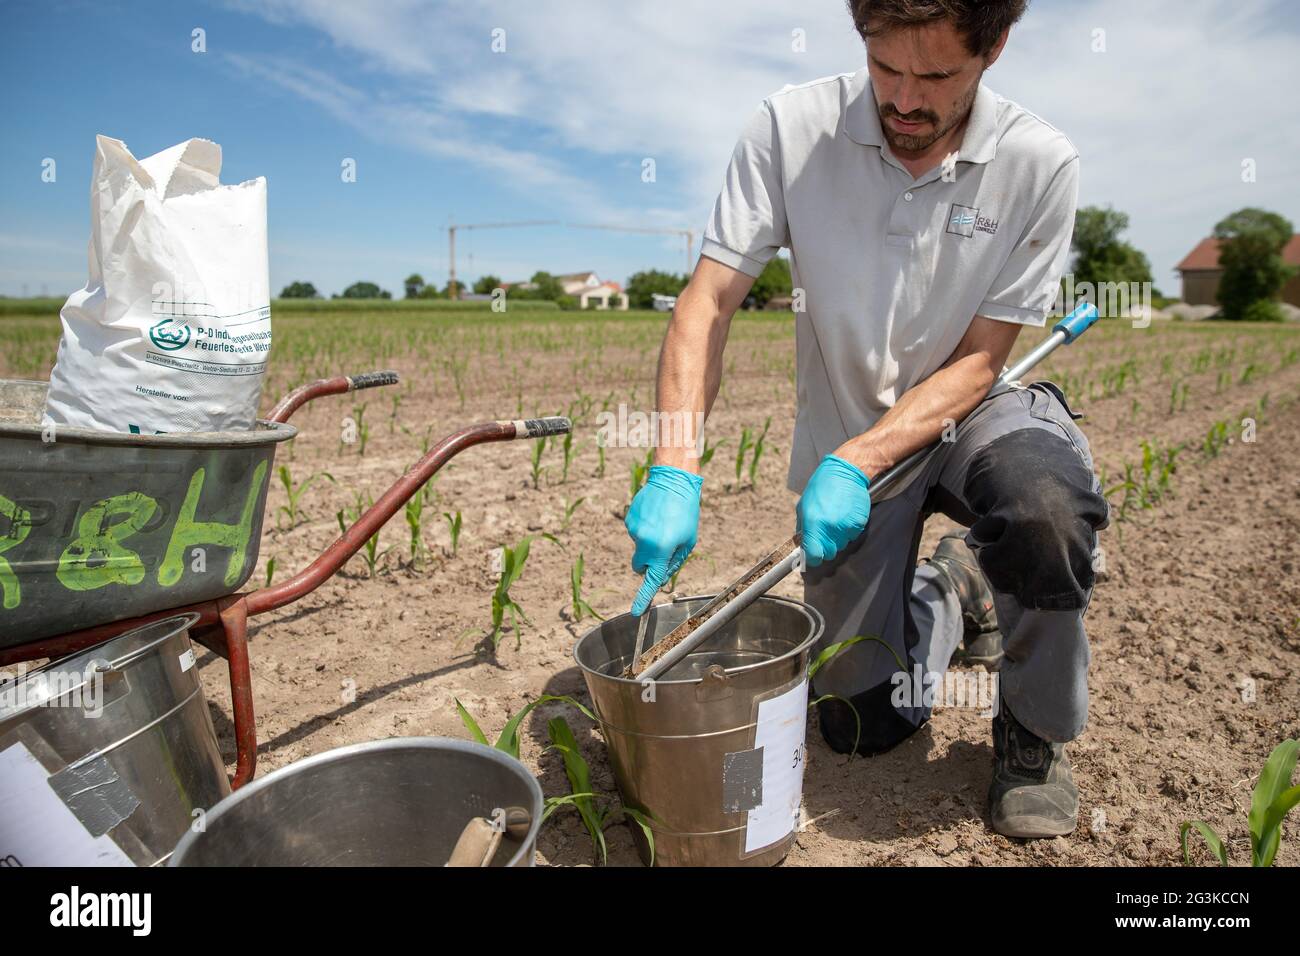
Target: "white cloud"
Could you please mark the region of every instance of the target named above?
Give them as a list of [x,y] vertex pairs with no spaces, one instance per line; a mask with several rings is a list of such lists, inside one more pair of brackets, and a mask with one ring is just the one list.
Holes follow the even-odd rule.
[[[669,0],[609,3],[575,0],[485,0],[471,5],[412,0],[370,6],[310,0],[235,3],[280,24],[317,29],[355,61],[357,74],[347,82],[291,62],[235,61],[344,119],[366,114],[366,128],[398,145],[491,167],[509,184],[597,204],[593,218],[628,217],[618,202],[593,195],[589,182],[554,156],[567,150],[625,165],[629,157],[654,156],[662,184],[653,221],[699,226],[704,220],[738,130],[760,99],[783,85],[859,68],[864,55],[842,1],[747,0],[728,3]],[[1223,214],[1247,204],[1271,207],[1300,222],[1300,107],[1295,96],[1296,12],[1287,0],[1036,0],[986,82],[1069,133],[1083,155],[1083,203],[1113,204],[1132,215],[1131,239],[1151,255],[1159,284],[1174,288],[1168,270]],[[1258,183],[1241,183],[1241,161],[1249,156],[1258,163]],[[506,53],[491,52],[492,29],[505,29]],[[791,52],[791,32],[805,30],[807,53]],[[1094,29],[1105,29],[1107,53],[1093,53]],[[525,149],[509,133],[523,128],[534,134]]]

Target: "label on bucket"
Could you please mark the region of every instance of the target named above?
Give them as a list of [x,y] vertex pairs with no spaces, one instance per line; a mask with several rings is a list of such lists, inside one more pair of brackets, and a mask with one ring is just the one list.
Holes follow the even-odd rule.
[[108,835],[93,836],[50,786],[50,775],[23,743],[17,743],[0,752],[0,866],[130,866],[134,865]]
[[186,649],[183,653],[179,655],[179,662],[182,672],[186,672],[194,666],[196,662],[195,654],[192,647]]
[[779,842],[794,830],[798,817],[802,794],[802,782],[805,765],[808,685],[805,680],[789,690],[758,705],[755,749],[762,750],[762,802],[748,812],[744,852],[750,853]]

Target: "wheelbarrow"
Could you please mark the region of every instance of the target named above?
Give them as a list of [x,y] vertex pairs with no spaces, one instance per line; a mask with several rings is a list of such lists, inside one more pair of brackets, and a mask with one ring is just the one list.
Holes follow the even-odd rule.
[[228,661],[237,759],[231,789],[239,789],[255,775],[257,746],[247,639],[247,618],[296,602],[334,574],[453,456],[475,444],[567,434],[572,424],[564,417],[484,422],[458,430],[441,439],[310,565],[281,584],[240,592],[256,565],[267,491],[276,445],[298,434],[287,421],[300,406],[318,397],[397,383],[395,371],[322,379],[292,391],[250,432],[137,435],[41,426],[47,382],[0,381],[0,665],[76,654],[134,629],[180,615],[188,615],[190,637]]

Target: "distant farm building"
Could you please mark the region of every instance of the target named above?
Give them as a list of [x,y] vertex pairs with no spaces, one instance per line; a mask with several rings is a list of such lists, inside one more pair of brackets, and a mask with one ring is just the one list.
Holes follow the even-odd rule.
[[672,311],[675,307],[678,297],[656,293],[651,294],[653,310],[665,312]]
[[628,309],[627,296],[623,294],[622,285],[613,281],[602,281],[596,273],[591,271],[555,276],[565,293],[578,299],[581,308],[607,309],[612,308],[623,310]]
[[[1219,262],[1219,239],[1205,238],[1175,267],[1182,277],[1182,300],[1190,305],[1218,305],[1217,293],[1223,270]],[[1300,307],[1300,273],[1287,280],[1282,291],[1282,301]],[[1287,265],[1295,267],[1300,266],[1300,234],[1293,236],[1283,250],[1283,259]]]

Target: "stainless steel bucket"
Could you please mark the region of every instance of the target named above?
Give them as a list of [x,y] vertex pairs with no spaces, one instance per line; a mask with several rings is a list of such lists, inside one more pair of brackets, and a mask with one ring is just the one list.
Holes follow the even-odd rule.
[[0,380],[0,566],[9,572],[0,575],[0,648],[12,647],[50,636],[220,597],[238,591],[256,567],[267,491],[271,480],[276,445],[297,435],[294,426],[261,421],[249,431],[140,435],[61,427],[48,432],[41,423],[48,383]]
[[198,675],[187,630],[198,617],[187,613],[144,626],[82,652],[18,675],[22,665],[10,665],[0,686],[0,853],[6,865],[151,865],[165,861],[181,835],[191,826],[197,815],[231,792]]
[[[795,600],[765,595],[657,681],[644,683],[619,677],[634,652],[637,621],[629,613],[602,623],[580,639],[573,653],[583,671],[624,803],[646,814],[655,835],[654,862],[661,866],[769,866],[783,859],[796,835],[802,790],[810,651],[824,628],[822,617],[814,608]],[[657,641],[711,599],[707,596],[687,598],[654,607],[648,629]],[[638,827],[633,830],[643,861],[650,862],[649,847]]]
[[473,818],[501,819],[501,811],[522,806],[532,818],[525,838],[505,837],[493,860],[493,866],[532,866],[544,806],[540,786],[522,764],[502,751],[467,741],[427,736],[381,740],[342,747],[296,762],[248,784],[210,810],[201,831],[185,833],[170,861],[171,866],[440,866],[446,863],[458,838]]

